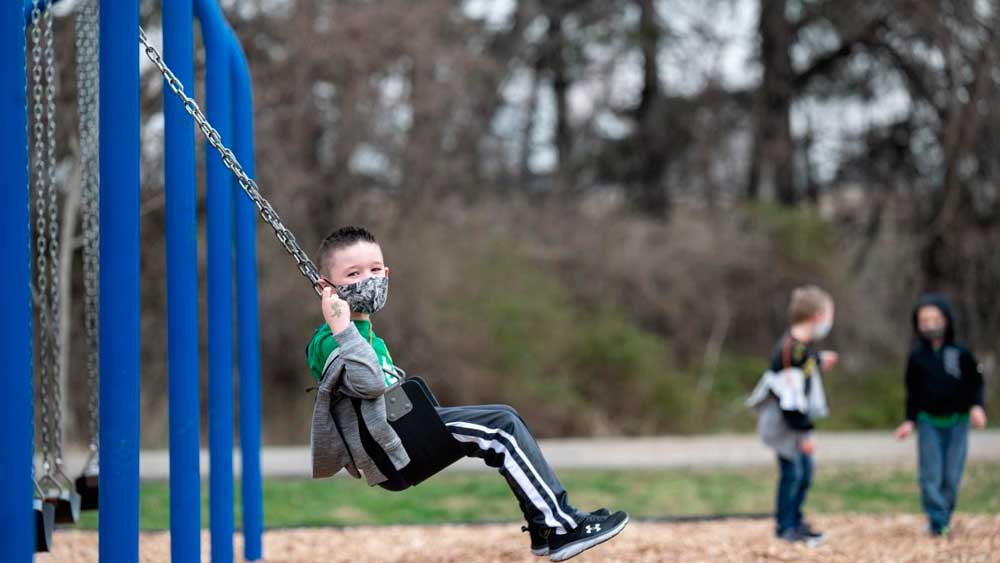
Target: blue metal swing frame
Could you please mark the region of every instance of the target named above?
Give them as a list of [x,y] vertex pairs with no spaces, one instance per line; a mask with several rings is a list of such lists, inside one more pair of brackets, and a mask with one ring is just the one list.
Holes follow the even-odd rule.
[[[139,515],[140,374],[139,99],[138,1],[100,0],[100,137],[111,140],[100,147],[101,201],[101,296],[100,317],[100,403],[114,406],[100,410],[100,560],[117,562],[138,561]],[[225,563],[233,560],[233,370],[238,364],[244,553],[245,560],[260,560],[263,519],[260,461],[260,379],[255,229],[256,211],[212,149],[207,149],[207,165],[209,389],[210,515],[212,561]],[[5,172],[0,207],[0,239],[6,252],[0,280],[0,354],[7,367],[0,375],[0,451],[4,452],[0,478],[0,562],[32,561],[34,544],[31,477],[33,454],[33,396],[30,219],[24,53],[25,21],[30,21],[31,3],[0,2],[0,116],[0,165]],[[164,87],[170,452],[171,555],[174,561],[200,560],[200,424],[195,153],[193,123],[177,99]],[[163,3],[164,59],[181,81],[193,92],[193,19],[200,23],[205,50],[207,114],[250,175],[254,175],[252,89],[247,62],[238,41],[215,0],[172,0]],[[232,343],[235,314],[238,344],[235,354]]]

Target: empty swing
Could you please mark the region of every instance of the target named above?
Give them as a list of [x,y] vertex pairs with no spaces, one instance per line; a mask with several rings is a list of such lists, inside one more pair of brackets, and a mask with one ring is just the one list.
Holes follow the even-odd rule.
[[39,373],[41,410],[42,474],[36,484],[40,491],[42,504],[36,512],[36,521],[42,528],[36,532],[36,547],[48,548],[51,541],[52,524],[46,515],[50,506],[55,524],[73,524],[79,520],[80,498],[63,469],[61,398],[61,345],[59,339],[60,300],[59,289],[59,230],[56,185],[54,174],[56,153],[55,81],[52,9],[42,10],[38,0],[33,0],[31,16],[33,122],[33,166],[35,193],[35,241],[37,276],[35,292],[38,300],[39,324]]
[[[43,19],[38,1],[34,0],[32,8],[30,37],[32,44],[31,90],[34,103],[33,124],[34,146],[28,148],[33,150],[35,184],[37,191],[36,201],[38,208],[36,226],[43,236],[36,238],[37,255],[39,274],[39,282],[36,294],[39,300],[40,330],[41,340],[46,340],[48,312],[48,294],[44,278],[44,268],[46,264],[44,235],[45,231],[43,200],[45,176],[44,163],[42,159],[44,145],[41,107],[43,99],[42,50],[41,44]],[[35,494],[33,498],[33,509],[35,525],[35,552],[46,552],[50,550],[54,525],[55,505],[46,501],[46,495],[35,476],[34,465],[32,471],[32,482]],[[47,381],[46,346],[42,344],[39,364],[41,371],[42,390],[45,395]],[[51,18],[47,22],[51,27]]]
[[[421,482],[463,457],[463,453],[435,409],[438,403],[425,382],[419,378],[403,376],[400,382],[386,390],[385,397],[388,423],[394,428],[410,458],[410,463],[406,466],[407,482],[382,488],[390,490],[402,490]],[[317,294],[321,296],[324,282],[315,265],[298,243],[295,237],[284,225],[276,211],[260,193],[254,180],[248,176],[232,151],[224,144],[220,134],[208,121],[194,98],[187,95],[183,85],[166,65],[160,54],[149,42],[141,26],[138,37],[146,55],[162,75],[168,88],[180,98],[186,111],[190,114],[210,145],[218,151],[224,164],[232,173],[245,193],[257,207],[260,216],[272,229],[285,250],[295,261],[300,274],[308,280]]]
[[79,116],[80,178],[84,301],[84,323],[87,347],[86,370],[88,401],[88,455],[81,474],[75,481],[75,488],[81,499],[81,510],[98,510],[99,444],[98,440],[99,370],[99,191],[99,57],[99,9],[97,0],[77,0],[75,17],[75,35],[77,63],[77,97]]
[[44,495],[37,481],[33,479],[33,484],[35,495],[33,498],[33,507],[35,527],[35,552],[47,552],[51,550],[52,535],[54,524],[55,506],[44,501]]

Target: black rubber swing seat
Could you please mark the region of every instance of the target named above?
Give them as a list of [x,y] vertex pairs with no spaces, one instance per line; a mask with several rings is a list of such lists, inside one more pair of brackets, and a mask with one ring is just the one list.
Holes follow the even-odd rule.
[[36,497],[33,501],[35,528],[35,552],[40,553],[45,552],[49,552],[51,548],[53,531],[55,524],[55,506]]
[[75,488],[80,497],[80,510],[89,511],[98,510],[98,486],[99,478],[98,473],[94,472],[86,471],[75,480]]
[[[410,459],[409,463],[400,470],[387,472],[385,467],[392,464],[368,433],[364,425],[360,425],[361,442],[366,451],[389,478],[379,486],[389,491],[400,491],[420,483],[449,466],[464,456],[458,441],[454,439],[435,409],[439,404],[427,384],[420,377],[408,377],[401,383],[389,388],[385,394],[387,421],[399,437]],[[360,421],[360,400],[353,399],[354,405]]]
[[81,497],[77,492],[67,488],[62,488],[57,496],[47,496],[44,502],[53,506],[55,512],[54,519],[56,524],[76,524],[79,519],[81,503]]

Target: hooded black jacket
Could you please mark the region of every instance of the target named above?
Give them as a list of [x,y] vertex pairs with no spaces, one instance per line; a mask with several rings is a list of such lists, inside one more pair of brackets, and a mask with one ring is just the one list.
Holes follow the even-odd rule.
[[[967,413],[972,406],[982,406],[984,396],[982,370],[974,355],[966,348],[956,343],[952,311],[946,298],[940,294],[927,294],[920,299],[913,311],[912,321],[914,333],[914,344],[908,359],[905,376],[906,388],[906,420],[915,421],[919,412],[923,412],[935,416],[944,416]],[[918,329],[917,314],[920,308],[931,304],[941,310],[947,322],[944,344],[936,351],[930,342],[921,336]]]

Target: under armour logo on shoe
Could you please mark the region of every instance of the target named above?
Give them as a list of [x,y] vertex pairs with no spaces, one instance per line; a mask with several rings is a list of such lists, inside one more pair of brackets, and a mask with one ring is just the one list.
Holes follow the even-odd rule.
[[587,534],[591,534],[595,532],[599,532],[601,529],[601,525],[599,524],[594,524],[593,526],[589,525],[585,525],[585,530]]

